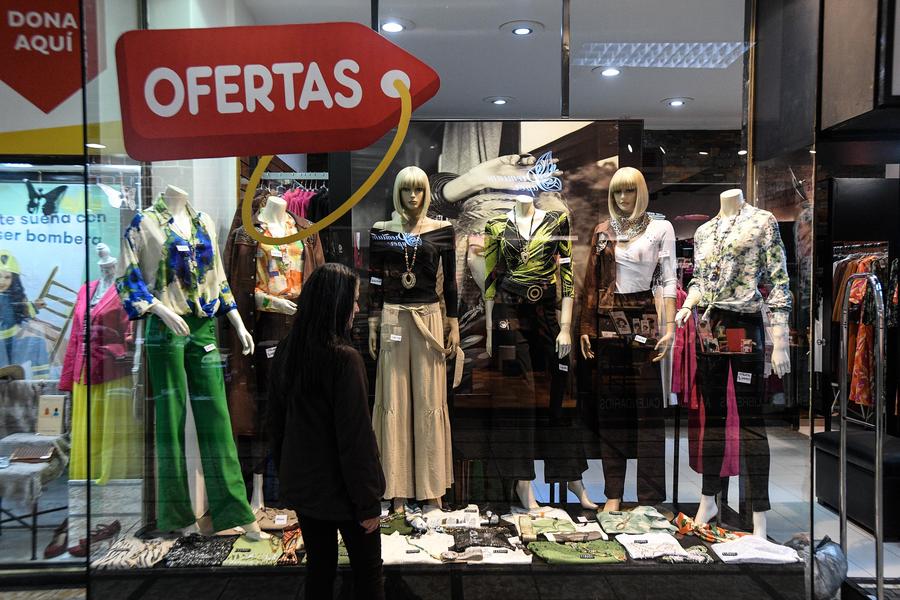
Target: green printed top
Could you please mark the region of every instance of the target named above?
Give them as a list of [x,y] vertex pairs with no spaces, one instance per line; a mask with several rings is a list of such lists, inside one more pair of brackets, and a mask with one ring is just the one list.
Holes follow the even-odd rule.
[[568,215],[559,211],[547,211],[543,219],[527,240],[521,236],[514,222],[505,214],[488,221],[485,230],[486,235],[484,252],[487,274],[484,297],[491,300],[495,297],[498,284],[504,279],[526,286],[535,285],[547,286],[557,282],[557,266],[562,284],[562,296],[574,298],[574,282],[572,260],[572,245]]

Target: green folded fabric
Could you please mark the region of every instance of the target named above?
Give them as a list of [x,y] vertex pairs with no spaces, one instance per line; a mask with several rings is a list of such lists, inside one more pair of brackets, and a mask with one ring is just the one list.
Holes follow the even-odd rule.
[[537,518],[532,520],[532,526],[535,534],[538,535],[548,533],[574,533],[576,528],[573,522],[555,518]]
[[385,535],[390,535],[396,532],[400,533],[402,535],[409,535],[413,533],[413,529],[406,521],[404,513],[398,513],[385,517],[381,518],[380,525],[380,532]]
[[640,534],[661,531],[674,532],[678,529],[653,507],[647,506],[639,506],[630,511],[597,512],[597,518],[604,531],[609,534]]
[[252,540],[242,535],[235,541],[230,553],[221,565],[226,566],[234,566],[238,567],[245,566],[275,565],[283,552],[283,548],[281,538],[274,536],[268,539]]
[[570,565],[575,564],[607,564],[625,562],[626,554],[624,547],[616,541],[595,540],[589,542],[567,543],[562,544],[553,542],[530,542],[527,547],[530,551],[550,564]]

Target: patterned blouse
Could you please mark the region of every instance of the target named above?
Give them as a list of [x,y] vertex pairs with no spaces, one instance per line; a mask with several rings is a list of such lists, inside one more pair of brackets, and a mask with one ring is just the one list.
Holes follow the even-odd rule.
[[[792,306],[785,252],[775,217],[770,212],[745,204],[734,218],[717,216],[700,226],[695,233],[694,270],[691,286],[700,292],[699,308],[715,308],[744,313],[759,313],[765,303],[773,314],[772,323],[786,325]],[[764,283],[772,286],[765,302],[758,286]]]
[[490,220],[485,227],[486,236],[484,252],[487,276],[484,297],[489,300],[495,298],[497,285],[504,278],[525,286],[536,285],[551,285],[556,283],[558,265],[562,286],[562,296],[574,298],[574,282],[572,260],[572,244],[568,216],[565,212],[548,211],[529,239],[525,240],[520,234],[516,226],[506,214]]
[[[255,293],[257,309],[264,311],[272,311],[271,302],[273,298],[285,298],[293,301],[300,295],[303,279],[303,241],[297,241],[293,243],[276,245],[259,244],[257,251],[256,285]],[[291,214],[286,214],[283,234],[275,236],[266,223],[259,221],[256,227],[266,237],[281,237],[295,234],[299,230]]]
[[210,217],[193,209],[190,205],[186,206],[191,222],[191,232],[179,232],[173,227],[174,219],[164,199],[161,195],[153,206],[135,215],[130,225],[125,231],[120,260],[120,275],[116,281],[116,289],[130,319],[138,319],[144,316],[153,305],[159,302],[181,316],[189,314],[199,317],[213,317],[220,316],[236,308],[222,265],[215,240],[215,225]]

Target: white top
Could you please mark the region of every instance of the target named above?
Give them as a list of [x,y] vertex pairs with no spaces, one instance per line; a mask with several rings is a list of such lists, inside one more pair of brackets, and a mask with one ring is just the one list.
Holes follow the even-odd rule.
[[744,563],[777,564],[800,562],[800,557],[794,549],[770,542],[759,537],[750,535],[741,537],[736,540],[714,544],[710,547],[724,563]]
[[618,534],[615,539],[624,547],[632,559],[648,559],[672,555],[683,555],[687,554],[675,537],[665,532],[654,532],[637,535],[627,534]]
[[658,264],[661,268],[663,296],[667,298],[675,298],[677,294],[675,258],[675,236],[673,227],[669,221],[661,219],[651,219],[644,233],[629,243],[624,249],[618,242],[615,249],[616,269],[616,292],[622,294],[640,292],[650,290],[654,273]]

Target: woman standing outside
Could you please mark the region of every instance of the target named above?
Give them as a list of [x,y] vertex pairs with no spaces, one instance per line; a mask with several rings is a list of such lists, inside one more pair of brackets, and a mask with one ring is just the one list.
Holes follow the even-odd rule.
[[384,599],[379,521],[385,485],[369,411],[365,369],[362,357],[351,345],[349,334],[353,319],[358,311],[359,281],[356,274],[343,265],[329,262],[312,273],[299,297],[296,317],[290,333],[278,346],[273,362],[268,415],[275,464],[279,471],[281,500],[298,513],[307,555],[306,599],[332,598],[338,557],[337,532],[341,533],[352,567],[356,599]]

